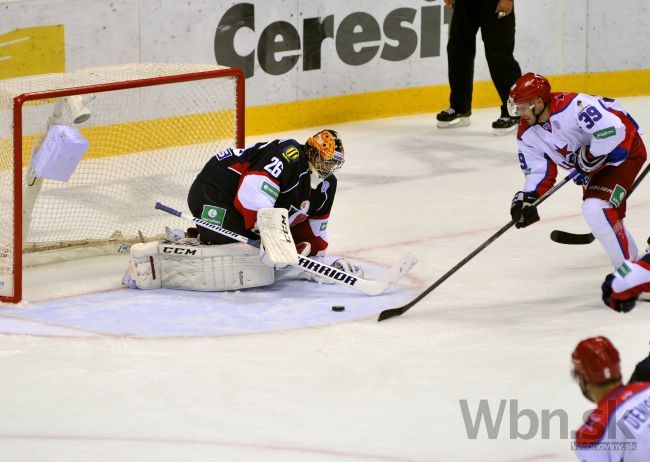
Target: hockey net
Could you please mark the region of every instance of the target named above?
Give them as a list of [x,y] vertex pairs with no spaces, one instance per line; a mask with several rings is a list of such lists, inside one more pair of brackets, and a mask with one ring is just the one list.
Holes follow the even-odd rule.
[[[174,218],[154,210],[155,201],[160,201],[180,209],[185,209],[188,190],[196,175],[211,156],[227,147],[242,147],[244,142],[244,76],[239,70],[212,65],[180,64],[134,64],[86,69],[67,73],[42,75],[0,80],[0,285],[0,302],[18,302],[22,295],[22,266],[116,252],[134,241],[157,239],[163,235],[165,226],[179,226]],[[38,155],[47,132],[57,125],[72,127],[89,145],[67,181],[43,179],[34,173],[32,161]]]

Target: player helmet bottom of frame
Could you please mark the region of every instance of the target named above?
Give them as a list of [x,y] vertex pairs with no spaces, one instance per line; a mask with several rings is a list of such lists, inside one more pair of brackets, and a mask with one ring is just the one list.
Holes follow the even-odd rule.
[[572,355],[572,375],[577,378],[579,375],[585,383],[597,385],[621,379],[620,357],[618,351],[606,337],[600,336],[582,340],[576,347]]
[[344,162],[344,148],[336,130],[326,129],[317,133],[308,139],[305,145],[307,156],[313,171],[323,180],[340,169]]

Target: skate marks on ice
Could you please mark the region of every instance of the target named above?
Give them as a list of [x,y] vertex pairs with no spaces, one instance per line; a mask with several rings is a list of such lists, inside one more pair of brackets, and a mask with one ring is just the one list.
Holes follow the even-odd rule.
[[[288,274],[277,273],[275,285],[265,288],[223,292],[197,292],[166,289],[154,290],[115,289],[22,304],[15,307],[8,307],[0,309],[0,333],[57,336],[193,337],[247,334],[317,326],[372,317],[385,308],[404,303],[415,295],[415,282],[407,275],[396,285],[381,295],[372,297],[361,294],[342,286],[321,284],[295,279]],[[367,276],[373,278],[386,269],[363,262]],[[342,305],[347,308],[340,313],[331,310],[332,305]]]

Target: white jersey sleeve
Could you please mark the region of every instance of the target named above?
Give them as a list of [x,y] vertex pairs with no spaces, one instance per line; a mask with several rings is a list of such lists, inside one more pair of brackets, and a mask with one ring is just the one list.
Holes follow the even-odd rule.
[[[553,187],[557,176],[557,162],[562,159],[555,155],[550,135],[543,126],[538,125],[532,126],[527,126],[524,121],[520,126],[517,138],[518,150],[518,158],[521,169],[525,177],[523,191],[530,192],[534,192],[540,196]],[[568,164],[562,167],[568,168]]]

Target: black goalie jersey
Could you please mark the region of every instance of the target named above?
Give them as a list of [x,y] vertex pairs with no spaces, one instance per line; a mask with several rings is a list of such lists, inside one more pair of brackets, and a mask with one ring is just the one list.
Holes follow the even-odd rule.
[[[219,153],[209,160],[197,177],[190,191],[188,203],[193,214],[197,216],[236,232],[250,236],[250,230],[255,226],[257,210],[268,207],[284,208],[288,210],[292,234],[296,243],[307,241],[312,245],[311,256],[327,248],[327,225],[336,189],[337,180],[332,174],[312,189],[310,168],[303,145],[291,139],[260,143],[241,149],[228,149]],[[207,238],[201,229],[201,240],[207,243],[221,243]]]

